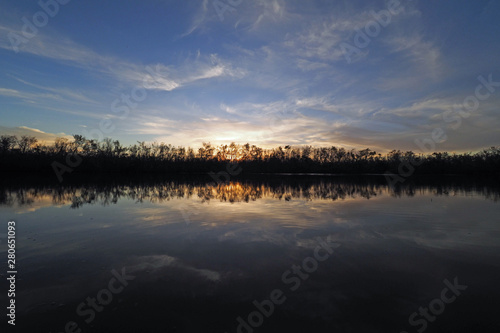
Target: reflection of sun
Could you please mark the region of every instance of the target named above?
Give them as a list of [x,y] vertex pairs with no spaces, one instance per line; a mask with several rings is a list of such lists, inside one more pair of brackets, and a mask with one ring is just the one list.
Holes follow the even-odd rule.
[[257,193],[260,192],[258,188],[236,182],[231,182],[228,184],[222,184],[211,189],[212,197],[224,201],[234,202],[245,201],[247,202],[251,200],[254,201],[256,197],[258,197]]
[[224,190],[229,191],[236,191],[240,190],[240,192],[243,188],[241,184],[239,183],[231,183],[228,185],[226,185]]

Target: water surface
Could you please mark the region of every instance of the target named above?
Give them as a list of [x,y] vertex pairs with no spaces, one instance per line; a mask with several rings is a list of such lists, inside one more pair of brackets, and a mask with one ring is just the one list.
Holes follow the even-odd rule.
[[[61,184],[15,180],[5,181],[0,188],[0,220],[5,227],[8,220],[17,221],[18,292],[16,296],[18,307],[17,327],[20,331],[63,332],[68,322],[75,322],[83,332],[238,332],[274,332],[415,332],[419,329],[428,332],[498,332],[500,301],[500,191],[496,181],[446,177],[411,180],[396,189],[388,187],[383,177],[259,176],[218,184],[202,178],[87,181],[79,183]],[[427,319],[419,314],[410,325],[409,317],[440,297],[447,281],[453,282],[468,286],[450,304],[434,302],[438,314]],[[118,272],[134,276],[98,311],[85,304],[88,297],[107,296],[110,282]],[[254,301],[265,304],[273,290],[282,291],[281,304],[275,306],[270,316],[251,314],[257,310]],[[310,261],[323,241],[335,249],[322,261]],[[301,273],[293,272],[293,264],[301,268]]]

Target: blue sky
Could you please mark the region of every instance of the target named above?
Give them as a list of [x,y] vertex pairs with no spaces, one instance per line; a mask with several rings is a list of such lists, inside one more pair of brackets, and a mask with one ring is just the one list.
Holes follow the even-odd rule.
[[[58,136],[82,134],[90,138],[111,137],[127,144],[143,141],[161,141],[177,145],[197,147],[203,142],[222,143],[249,143],[267,147],[286,145],[342,146],[348,148],[371,148],[381,152],[398,149],[420,152],[431,150],[465,152],[500,144],[500,1],[432,1],[402,0],[380,1],[180,0],[106,1],[42,0],[47,6],[45,11],[36,0],[0,1],[0,134],[34,135],[48,143]],[[431,135],[440,129],[443,135]]]

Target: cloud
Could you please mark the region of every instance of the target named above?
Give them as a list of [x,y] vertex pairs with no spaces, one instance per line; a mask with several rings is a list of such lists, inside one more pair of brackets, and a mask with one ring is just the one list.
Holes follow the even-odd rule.
[[246,33],[258,33],[266,29],[269,34],[269,27],[279,28],[281,23],[292,23],[294,19],[299,19],[300,15],[288,11],[285,0],[267,0],[243,1],[238,4],[233,5],[224,1],[219,2],[204,0],[200,5],[191,19],[191,23],[188,29],[180,35],[181,39],[197,32],[201,34],[206,34],[217,30],[221,27]]
[[[401,88],[402,86],[407,87],[409,83],[418,82],[422,82],[430,79],[434,81],[442,80],[445,68],[442,62],[442,56],[439,47],[430,41],[424,41],[423,35],[417,34],[410,35],[406,34],[388,38],[386,43],[389,47],[391,52],[397,56],[400,56],[402,61],[397,62],[406,66],[398,66],[398,72],[389,79],[385,78],[383,86],[387,89],[391,89],[397,86]],[[404,79],[407,83],[403,83]]]
[[410,105],[393,108],[384,108],[374,113],[375,118],[378,116],[383,117],[386,115],[394,116],[404,118],[413,118],[425,116],[429,116],[429,113],[441,113],[452,109],[453,104],[450,100],[446,99],[426,99],[417,101],[410,104]]
[[57,95],[63,96],[69,100],[92,104],[94,105],[98,104],[98,102],[90,98],[84,94],[78,91],[73,91],[69,89],[65,88],[57,88],[40,85],[29,82],[21,79],[17,77],[12,77],[23,84],[34,87],[38,89],[48,91],[53,93]]
[[173,257],[166,255],[151,255],[149,256],[143,256],[134,258],[138,264],[127,266],[127,271],[131,273],[137,272],[141,272],[146,270],[155,272],[162,269],[170,269],[174,268],[186,271],[186,272],[193,273],[207,279],[215,282],[221,280],[221,274],[215,271],[206,269],[202,269],[191,266],[184,263],[178,258]]
[[286,10],[286,4],[284,0],[258,0],[255,1],[257,12],[256,19],[254,15],[254,21],[251,26],[250,30],[256,30],[270,23],[276,23],[288,18],[291,14]]
[[190,35],[204,25],[207,21],[209,17],[208,18],[209,4],[209,0],[203,0],[202,4],[199,7],[188,30],[184,32],[184,33],[180,35],[180,38],[182,38]]
[[[58,35],[51,35],[41,32],[20,48],[20,53],[25,53],[66,63],[70,65],[95,71],[108,76],[113,76],[121,82],[129,82],[146,89],[170,91],[194,82],[201,80],[227,76],[232,77],[242,77],[245,73],[240,69],[232,68],[231,64],[215,54],[209,54],[192,59],[188,58],[178,66],[174,67],[162,64],[150,65],[143,65],[128,62],[113,56],[99,54],[88,48],[74,42],[69,38]],[[0,39],[0,48],[11,49],[10,43],[5,36]],[[0,25],[0,31],[6,33],[13,30]],[[66,90],[66,94],[71,93]]]
[[38,139],[39,143],[50,145],[54,143],[56,138],[62,137],[65,138],[72,139],[72,136],[68,135],[64,133],[48,133],[35,128],[31,128],[24,126],[14,127],[10,127],[0,126],[0,135],[14,135],[19,138],[24,135],[27,136],[32,136]]
[[[142,115],[139,120],[134,123],[138,125],[132,130],[134,134],[145,135],[155,135],[155,140],[162,142],[181,142],[193,147],[200,147],[202,142],[210,142],[215,145],[226,144],[231,142],[255,144],[267,148],[288,144],[297,145],[307,144],[314,145],[331,145],[332,141],[327,142],[323,139],[336,129],[342,126],[345,122],[329,120],[323,117],[308,116],[299,110],[304,106],[294,100],[279,100],[267,103],[243,103],[231,105],[221,103],[218,110],[207,110],[204,115],[195,115],[189,120],[175,122],[170,120],[155,116]],[[335,144],[342,144],[337,139]],[[218,112],[224,112],[220,116]]]
[[[80,66],[87,67],[93,64],[95,66],[96,60],[99,65],[104,66],[108,64],[112,64],[114,59],[100,55],[88,48],[74,42],[70,39],[60,34],[55,34],[49,35],[44,31],[37,34],[19,47],[19,52],[61,61],[69,62]],[[0,48],[12,51],[12,46],[8,37],[9,33],[13,33],[22,36],[22,32],[14,28],[0,25]]]
[[49,100],[60,103],[64,102],[69,103],[75,103],[95,106],[99,104],[97,101],[90,98],[80,91],[73,91],[67,88],[59,88],[41,85],[29,82],[20,78],[10,75],[8,75],[27,86],[35,88],[38,90],[49,92],[50,93],[30,92],[5,88],[0,88],[0,95],[11,97],[19,98],[31,103],[45,104]]
[[24,92],[13,89],[4,88],[0,88],[0,95],[8,97],[13,97],[22,99],[28,101],[33,102],[31,101],[42,99],[50,99],[58,101],[62,101],[61,97],[60,96],[55,94],[39,93],[32,93]]
[[340,48],[340,43],[346,41],[353,31],[362,27],[371,19],[372,19],[368,13],[363,12],[350,17],[339,15],[321,19],[317,22],[313,22],[308,28],[300,32],[288,36],[284,43],[287,48],[297,56],[305,58],[319,59],[330,61],[336,61],[344,58],[343,52]]

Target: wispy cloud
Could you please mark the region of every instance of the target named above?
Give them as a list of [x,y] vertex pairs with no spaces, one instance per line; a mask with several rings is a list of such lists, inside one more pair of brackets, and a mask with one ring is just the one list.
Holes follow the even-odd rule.
[[61,96],[56,94],[42,93],[33,93],[25,92],[13,89],[4,88],[0,88],[0,95],[4,96],[17,98],[22,99],[28,102],[33,102],[33,103],[37,101],[49,99],[57,101],[63,101],[62,97]]
[[[121,82],[130,82],[147,89],[171,91],[175,89],[199,80],[228,76],[233,77],[242,77],[245,71],[233,68],[228,61],[224,61],[215,54],[209,54],[205,56],[200,56],[195,59],[186,59],[183,64],[175,67],[163,64],[147,65],[136,64],[125,61],[113,56],[102,55],[63,36],[40,33],[22,48],[21,52],[58,61],[65,62],[70,65],[81,67],[107,75],[111,75]],[[0,41],[0,48],[11,49],[7,38],[3,37]],[[4,26],[0,26],[2,32],[12,30]]]
[[[101,66],[113,63],[113,59],[102,56],[87,48],[74,42],[68,38],[60,34],[54,35],[49,35],[44,32],[40,32],[28,42],[19,47],[19,52],[61,61],[66,61],[77,65],[84,66],[96,65],[96,61]],[[11,32],[21,36],[23,31],[19,31],[14,28],[0,25],[0,48],[12,51],[12,47],[7,34]]]
[[[442,56],[439,47],[430,41],[424,41],[423,36],[419,34],[414,34],[411,36],[395,36],[387,40],[386,42],[389,46],[391,51],[402,56],[403,58],[408,60],[407,64],[411,65],[412,73],[418,74],[418,78],[435,79],[442,78],[443,71]],[[406,79],[411,80],[412,78],[407,75],[408,71],[401,73],[406,75]]]
[[3,135],[14,135],[19,138],[24,135],[27,136],[33,136],[37,138],[40,143],[49,144],[47,145],[53,144],[56,138],[61,137],[71,139],[72,137],[64,133],[48,133],[41,130],[24,126],[14,127],[10,127],[0,126],[0,133]]
[[349,36],[356,30],[362,28],[365,23],[372,19],[368,13],[362,12],[351,17],[333,16],[320,19],[319,22],[314,22],[305,30],[294,34],[288,35],[285,44],[293,53],[300,57],[325,60],[330,61],[336,61],[344,58],[343,53],[339,46],[341,42],[346,41]]
[[90,98],[81,92],[71,90],[67,88],[56,88],[33,83],[16,77],[12,77],[16,80],[28,86],[36,88],[40,90],[48,91],[54,93],[55,95],[62,96],[69,100],[76,101],[95,105],[99,103],[97,101]]
[[201,27],[207,22],[209,15],[209,0],[203,0],[196,13],[190,26],[187,31],[180,35],[180,39],[181,38],[188,36],[197,30]]

